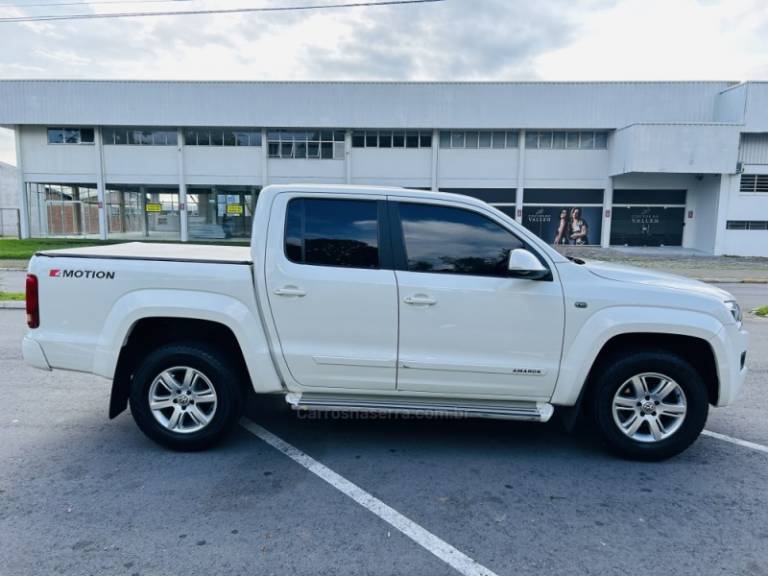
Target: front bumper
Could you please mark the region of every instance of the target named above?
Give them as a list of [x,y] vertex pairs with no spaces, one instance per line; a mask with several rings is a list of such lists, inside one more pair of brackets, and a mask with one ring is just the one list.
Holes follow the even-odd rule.
[[22,352],[24,361],[31,366],[41,369],[50,371],[51,368],[39,343],[35,340],[27,336],[23,338],[22,347]]
[[717,403],[718,407],[729,405],[737,398],[746,378],[747,370],[746,360],[749,336],[746,330],[734,324],[735,325],[724,326],[712,342],[717,358],[719,382],[719,391]]

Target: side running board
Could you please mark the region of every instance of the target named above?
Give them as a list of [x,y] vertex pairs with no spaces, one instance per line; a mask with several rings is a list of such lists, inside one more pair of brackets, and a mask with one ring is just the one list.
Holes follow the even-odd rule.
[[338,395],[311,393],[287,393],[286,401],[295,411],[358,412],[368,412],[388,414],[415,415],[428,415],[433,417],[478,418],[547,422],[555,411],[551,404],[540,402],[519,402],[457,399],[409,398],[363,395]]

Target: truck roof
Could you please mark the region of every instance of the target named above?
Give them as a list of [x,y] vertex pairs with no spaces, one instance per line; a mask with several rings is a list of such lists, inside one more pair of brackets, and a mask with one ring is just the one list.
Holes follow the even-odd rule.
[[298,184],[275,184],[266,186],[260,193],[260,198],[285,192],[306,192],[327,193],[331,194],[335,192],[376,195],[381,196],[396,196],[412,198],[417,197],[445,200],[455,202],[460,201],[464,203],[484,206],[488,206],[485,202],[476,198],[456,193],[388,186],[351,184]]

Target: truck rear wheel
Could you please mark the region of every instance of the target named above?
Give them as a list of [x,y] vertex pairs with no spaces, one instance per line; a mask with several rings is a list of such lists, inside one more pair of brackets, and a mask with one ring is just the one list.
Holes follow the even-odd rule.
[[685,360],[669,352],[660,350],[637,352],[612,362],[597,379],[592,408],[598,430],[609,447],[621,456],[643,460],[662,460],[682,452],[697,438],[705,425],[708,413],[708,396],[706,386],[698,372]]
[[239,381],[239,372],[228,356],[212,346],[201,342],[167,344],[149,354],[139,366],[134,374],[129,400],[132,414],[139,428],[153,440],[172,449],[189,451],[206,449],[223,438],[236,425],[242,409],[243,397]]

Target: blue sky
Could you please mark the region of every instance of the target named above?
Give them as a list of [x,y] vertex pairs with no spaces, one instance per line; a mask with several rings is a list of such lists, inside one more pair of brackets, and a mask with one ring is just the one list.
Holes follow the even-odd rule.
[[[416,6],[356,8],[321,12],[140,18],[40,23],[0,23],[0,78],[238,79],[243,80],[607,80],[768,79],[768,4],[763,0],[447,0],[441,3]],[[146,4],[105,4],[90,6],[19,8],[42,0],[0,0],[0,16],[77,12],[146,11],[208,7],[266,6],[320,3],[324,0],[193,0]],[[0,136],[0,159],[9,160],[9,136]]]

